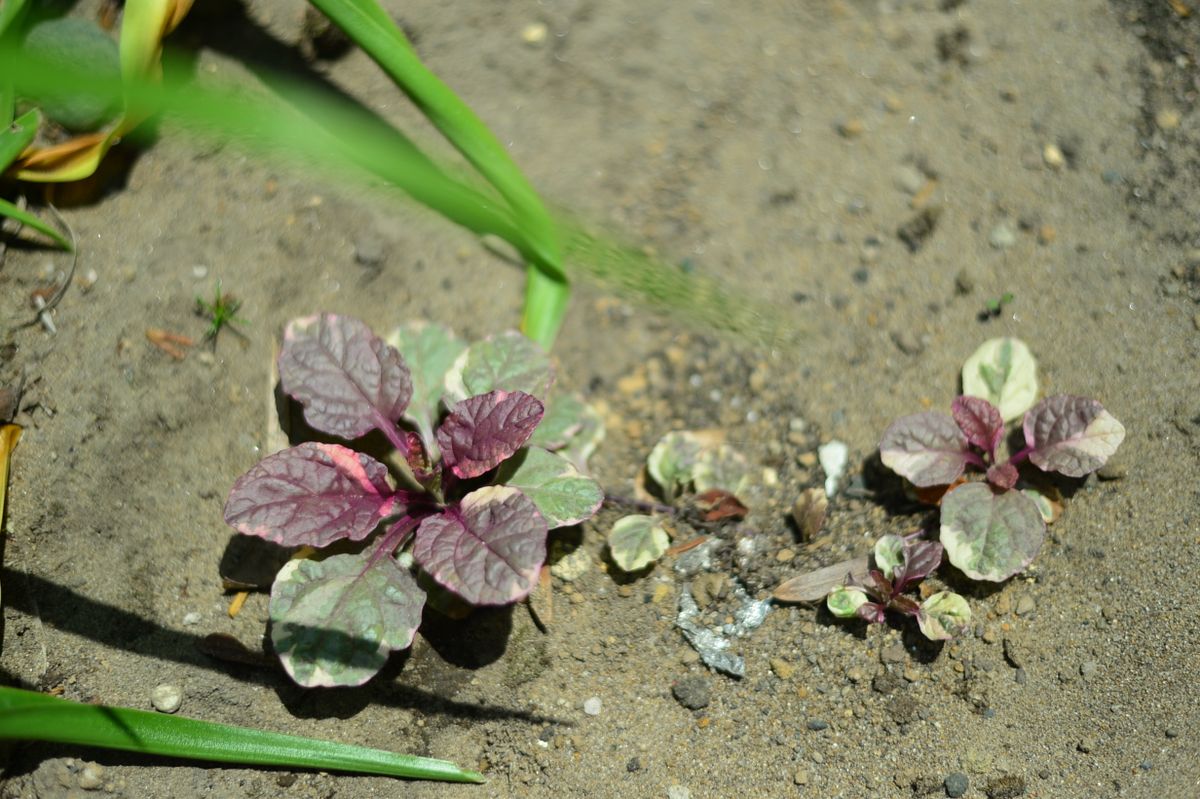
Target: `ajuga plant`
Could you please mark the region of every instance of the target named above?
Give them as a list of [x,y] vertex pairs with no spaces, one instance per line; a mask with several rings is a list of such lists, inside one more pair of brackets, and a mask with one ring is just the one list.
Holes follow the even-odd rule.
[[876,541],[873,556],[874,566],[861,582],[850,579],[829,594],[826,601],[831,613],[841,618],[856,617],[872,623],[883,623],[888,610],[914,617],[923,633],[932,640],[945,640],[956,635],[970,623],[970,610],[964,598],[954,592],[944,591],[935,593],[919,603],[907,594],[940,565],[944,549],[940,543],[920,539],[918,533],[911,536],[886,535]]
[[[1102,467],[1124,439],[1124,427],[1094,399],[1068,395],[1048,397],[1029,408],[1036,396],[1035,365],[1024,344],[1014,339],[997,339],[984,345],[964,366],[963,389],[988,396],[958,396],[953,402],[950,415],[930,411],[900,418],[886,430],[879,445],[882,462],[919,488],[949,487],[940,502],[940,540],[951,563],[967,576],[975,580],[1003,581],[1024,569],[1037,555],[1046,534],[1046,521],[1033,492],[1021,490],[1021,469],[1028,466],[1078,479]],[[1005,420],[1022,415],[1023,447],[1005,459],[997,453],[1005,434]]]
[[357,319],[324,313],[289,323],[278,360],[281,389],[304,407],[305,420],[315,430],[350,441],[377,430],[390,442],[402,464],[395,488],[385,464],[341,444],[307,442],[268,456],[235,482],[225,508],[225,520],[236,530],[290,547],[336,548],[338,554],[290,560],[277,575],[270,598],[271,641],[288,674],[302,686],[355,686],[373,677],[392,651],[409,647],[420,622],[427,591],[450,592],[471,605],[504,605],[524,598],[534,586],[545,558],[547,529],[579,523],[593,515],[603,500],[601,488],[554,448],[582,461],[598,439],[599,423],[569,396],[546,401],[555,376],[548,358],[537,345],[514,331],[467,346],[443,328],[431,325],[399,329],[385,342]]
[[[964,394],[953,401],[950,415],[931,411],[902,417],[887,428],[880,443],[881,461],[915,486],[923,498],[936,498],[940,505],[939,542],[921,540],[919,532],[905,537],[886,535],[876,542],[872,567],[864,567],[865,577],[848,576],[827,595],[826,602],[833,615],[882,622],[888,609],[915,617],[927,638],[942,639],[954,636],[970,622],[970,610],[964,598],[950,591],[937,592],[920,604],[905,594],[940,565],[943,555],[969,579],[1002,582],[1031,564],[1044,540],[1049,513],[1046,496],[1022,480],[1022,469],[1032,468],[1080,479],[1104,465],[1124,439],[1124,428],[1097,400],[1069,395],[1052,396],[1034,404],[1038,391],[1035,362],[1026,345],[1017,339],[1001,338],[986,342],[965,363],[962,374]],[[1022,416],[1023,446],[1006,459],[998,454],[1007,422]]]

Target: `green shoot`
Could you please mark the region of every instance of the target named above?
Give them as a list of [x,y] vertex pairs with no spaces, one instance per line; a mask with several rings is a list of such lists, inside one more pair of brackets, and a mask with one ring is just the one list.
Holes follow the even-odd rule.
[[463,769],[447,761],[318,740],[119,707],[76,703],[44,694],[8,687],[0,687],[0,740],[29,740],[121,750],[147,754],[229,763],[328,770],[409,778],[481,783],[484,777],[477,772]]
[[245,337],[233,324],[245,324],[245,320],[240,319],[236,315],[240,308],[242,303],[230,293],[223,293],[221,289],[221,282],[217,280],[213,299],[211,303],[205,301],[201,296],[197,295],[195,299],[195,311],[197,315],[207,319],[210,323],[203,336],[204,341],[209,342],[214,350],[221,330],[227,327],[233,332],[241,336]]
[[[0,132],[0,174],[8,167],[34,139],[41,122],[41,114],[36,108],[13,120],[5,123]],[[71,243],[55,228],[27,211],[0,197],[0,217],[8,217],[45,235],[66,251],[72,251]]]

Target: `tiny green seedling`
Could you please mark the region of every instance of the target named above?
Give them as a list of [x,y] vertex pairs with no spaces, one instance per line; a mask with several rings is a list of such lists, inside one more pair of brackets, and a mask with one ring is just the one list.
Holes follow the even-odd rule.
[[198,294],[195,299],[195,311],[197,315],[207,319],[210,323],[202,338],[215,349],[218,337],[222,329],[227,327],[233,332],[244,339],[245,335],[233,325],[246,324],[245,320],[238,318],[237,315],[242,303],[230,293],[221,291],[221,282],[217,280],[213,301],[207,302]]
[[998,297],[991,298],[985,301],[984,305],[984,309],[979,312],[979,321],[985,321],[999,317],[1005,307],[1014,301],[1015,295],[1011,292],[1006,292]]

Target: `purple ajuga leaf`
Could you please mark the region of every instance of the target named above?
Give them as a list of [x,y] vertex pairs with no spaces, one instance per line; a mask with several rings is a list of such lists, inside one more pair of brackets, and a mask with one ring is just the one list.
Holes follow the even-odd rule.
[[1044,399],[1026,414],[1024,422],[1024,433],[1030,460],[1042,470],[1056,472],[1072,477],[1082,477],[1100,468],[1117,449],[1125,435],[1124,427],[1095,400],[1077,396],[1061,395]]
[[293,559],[281,570],[272,589],[270,608],[272,644],[289,676],[302,687],[362,685],[383,667],[391,651],[408,647],[421,620],[425,596],[410,573],[388,555],[374,557],[365,553],[333,556],[321,561]]
[[437,442],[442,451],[445,464],[460,478],[472,478],[483,474],[510,457],[527,442],[543,416],[544,406],[538,399],[524,392],[495,390],[488,393],[472,397],[455,404],[437,432]]
[[448,507],[443,513],[426,518],[418,528],[412,553],[415,560],[436,581],[474,605],[499,605],[516,601],[527,595],[535,584],[546,553],[547,525],[533,502],[517,489],[500,486],[489,486],[469,493],[459,505]]
[[855,611],[855,615],[869,623],[882,623],[885,619],[885,606],[876,602],[868,601],[858,606]]
[[906,543],[904,550],[904,560],[895,570],[893,580],[895,593],[901,593],[933,572],[940,564],[943,553],[943,546],[938,542],[922,540],[913,540]]
[[884,464],[919,487],[950,484],[962,474],[972,454],[968,449],[968,440],[952,418],[944,414],[933,412],[926,412],[903,417],[895,421],[885,432],[880,444],[881,459]]
[[287,326],[278,364],[282,389],[305,407],[305,420],[315,429],[347,439],[359,437],[374,428],[384,429],[401,417],[411,398],[412,386],[409,371],[398,351],[388,345],[359,320],[332,314],[322,314],[291,321]]
[[953,418],[970,443],[994,457],[996,448],[1003,437],[1004,425],[999,410],[986,399],[970,396],[959,396],[953,401],[952,408]]
[[987,481],[996,487],[1006,490],[1010,489],[1014,487],[1019,477],[1019,473],[1017,467],[1008,461],[994,464],[988,468],[986,475]]
[[396,498],[386,479],[387,468],[369,456],[335,444],[305,443],[267,457],[236,481],[229,495],[224,512],[225,521],[240,533],[262,537],[285,546],[305,545],[323,547],[339,539],[361,540],[371,533],[382,519],[396,511]]

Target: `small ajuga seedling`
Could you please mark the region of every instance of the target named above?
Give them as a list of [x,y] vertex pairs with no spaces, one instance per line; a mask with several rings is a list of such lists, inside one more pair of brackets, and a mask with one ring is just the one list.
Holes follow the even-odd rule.
[[915,617],[921,630],[931,640],[946,640],[959,634],[970,623],[970,610],[964,598],[953,592],[944,591],[936,593],[919,603],[907,594],[940,565],[943,552],[942,544],[910,537],[887,535],[877,540],[874,551],[874,566],[860,582],[849,578],[844,585],[833,590],[826,599],[828,609],[839,618],[859,618],[871,623],[882,623],[888,610]]
[[[647,473],[657,486],[664,500],[674,501],[688,495],[705,522],[744,516],[747,510],[736,497],[747,487],[749,467],[744,457],[724,442],[723,432],[716,430],[670,432],[660,439],[647,458]],[[658,561],[667,551],[670,541],[659,517],[637,514],[622,517],[615,522],[608,536],[609,551],[617,567],[627,572],[636,572]],[[660,506],[655,509],[669,514],[676,510],[670,506]]]
[[[1026,491],[1018,490],[1019,467],[1028,462],[1042,471],[1078,478],[1097,470],[1112,456],[1124,438],[1124,427],[1094,399],[1065,395],[1046,398],[1030,408],[1037,391],[1033,361],[1025,345],[1014,339],[999,339],[983,346],[964,367],[964,387],[997,399],[999,406],[980,396],[959,396],[953,402],[951,416],[931,411],[904,417],[893,423],[884,434],[879,447],[883,463],[921,489],[949,487],[940,504],[940,540],[951,563],[973,580],[1003,581],[1024,569],[1037,555],[1046,533],[1046,522],[1036,500]],[[1004,419],[1022,414],[1025,446],[1005,460],[996,453],[1005,432]],[[982,472],[982,480],[965,478],[968,468]]]
[[[348,440],[381,431],[406,464],[400,488],[393,488],[387,467],[370,456],[338,444],[308,442],[270,455],[235,482],[225,507],[225,519],[235,530],[286,546],[322,548],[337,544],[340,555],[292,560],[278,573],[270,597],[271,641],[289,675],[302,686],[349,686],[367,682],[384,664],[390,652],[410,646],[427,597],[414,571],[473,605],[500,605],[523,599],[534,586],[545,557],[547,529],[579,523],[593,515],[604,499],[600,486],[552,448],[585,458],[603,429],[580,401],[565,398],[566,412],[545,409],[553,378],[552,364],[536,344],[513,332],[467,346],[443,328],[430,325],[400,329],[386,343],[357,319],[327,314],[292,321],[287,327],[278,361],[281,389],[304,406],[305,420],[315,430]],[[537,429],[544,418],[554,418],[554,429],[539,440]]]

